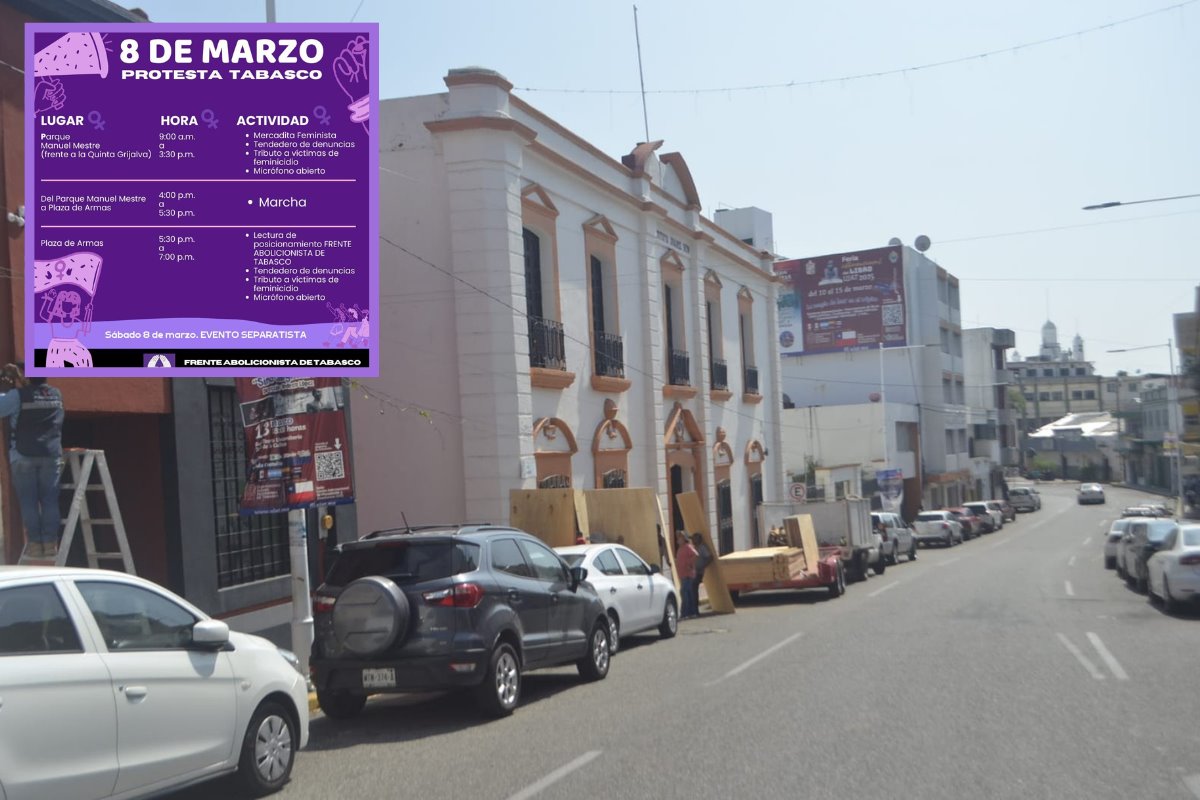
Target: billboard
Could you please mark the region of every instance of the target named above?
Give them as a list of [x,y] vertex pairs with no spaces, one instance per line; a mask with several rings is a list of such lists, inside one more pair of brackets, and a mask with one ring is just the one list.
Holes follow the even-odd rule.
[[242,514],[259,514],[354,502],[353,487],[345,418],[346,394],[340,378],[238,378],[236,382],[241,420],[245,432],[248,473],[241,503]]
[[279,23],[140,24],[40,23],[25,26],[25,194],[28,216],[25,238],[25,361],[29,375],[178,377],[243,376],[378,376],[378,225],[378,24]]
[[779,342],[781,355],[786,357],[874,348],[882,341],[886,347],[906,345],[905,305],[902,246],[890,247],[777,262],[774,270],[786,281],[779,294]]

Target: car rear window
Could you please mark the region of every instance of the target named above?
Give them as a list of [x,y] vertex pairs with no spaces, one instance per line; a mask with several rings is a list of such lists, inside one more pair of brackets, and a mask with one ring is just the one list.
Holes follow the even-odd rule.
[[448,577],[477,569],[479,562],[479,546],[474,543],[447,540],[397,541],[380,542],[371,547],[354,547],[343,550],[333,565],[326,582],[338,586],[344,586],[359,578],[371,575],[385,576],[398,583],[414,583]]
[[1176,526],[1175,522],[1171,520],[1155,520],[1147,523],[1147,539],[1152,542],[1161,542]]
[[1029,491],[1026,489],[1017,488],[1013,489],[1010,489],[1010,497],[1016,495],[1025,496],[1029,495]]
[[919,521],[943,521],[944,519],[942,514],[934,512],[935,513],[926,513],[918,514],[917,519]]

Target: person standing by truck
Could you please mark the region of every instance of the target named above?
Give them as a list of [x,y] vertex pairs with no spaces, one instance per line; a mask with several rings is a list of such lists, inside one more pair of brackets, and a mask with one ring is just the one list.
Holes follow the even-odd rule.
[[36,558],[53,558],[57,556],[61,520],[59,506],[59,481],[63,465],[62,434],[64,410],[62,397],[58,389],[47,384],[45,378],[25,378],[21,366],[9,363],[0,373],[0,388],[10,388],[0,396],[0,418],[11,418],[9,458],[13,481],[27,534],[28,556]]

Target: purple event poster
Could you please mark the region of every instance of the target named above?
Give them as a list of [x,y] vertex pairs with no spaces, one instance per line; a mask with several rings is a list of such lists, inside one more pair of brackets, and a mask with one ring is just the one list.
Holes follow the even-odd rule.
[[278,24],[27,24],[25,38],[26,191],[30,209],[26,238],[25,349],[27,372],[33,375],[160,376],[378,376],[378,26],[374,24]]

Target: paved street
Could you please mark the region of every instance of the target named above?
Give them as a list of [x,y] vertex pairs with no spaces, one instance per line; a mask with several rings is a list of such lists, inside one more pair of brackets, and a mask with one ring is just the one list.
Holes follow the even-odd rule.
[[[1200,798],[1200,735],[1197,731],[1196,655],[1200,650],[1200,616],[1167,617],[1102,566],[1103,533],[1120,509],[1145,497],[1130,490],[1110,489],[1106,506],[1076,506],[1073,485],[1042,485],[1043,508],[993,534],[950,549],[923,549],[915,563],[902,563],[830,602],[824,592],[748,596],[735,615],[688,621],[673,642],[647,637],[617,655],[607,681],[581,685],[573,669],[528,675],[522,707],[507,721],[482,722],[470,697],[376,700],[352,723],[313,719],[312,740],[280,798],[440,797],[505,798],[714,798],[759,797],[847,798],[1163,798]],[[170,796],[176,800],[217,796],[224,786],[210,785]]]

